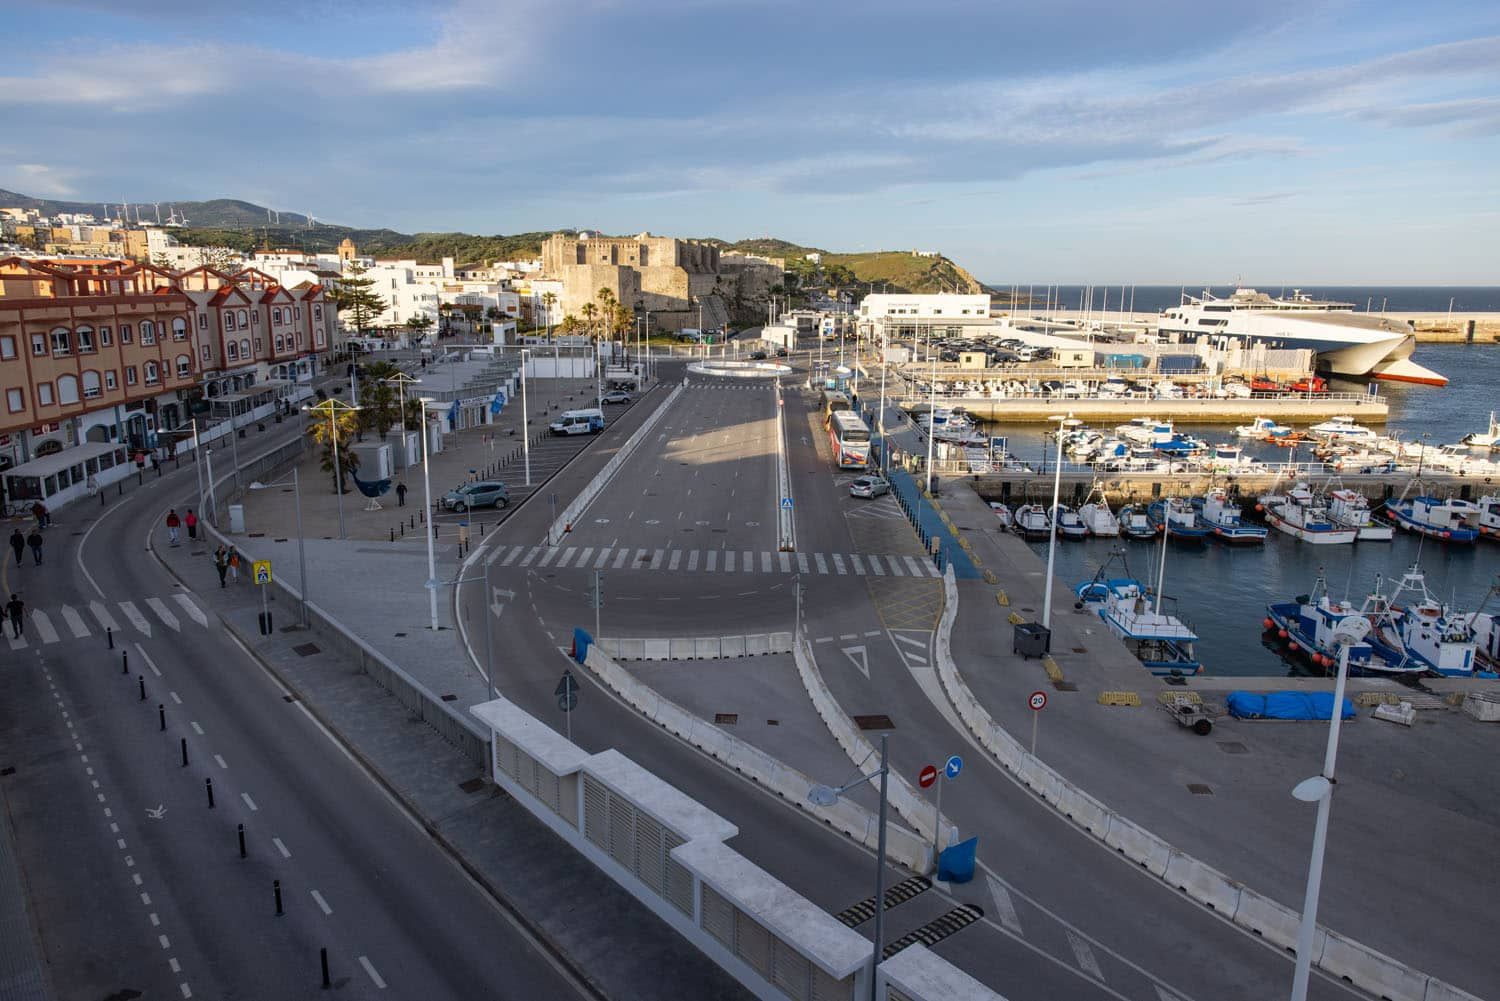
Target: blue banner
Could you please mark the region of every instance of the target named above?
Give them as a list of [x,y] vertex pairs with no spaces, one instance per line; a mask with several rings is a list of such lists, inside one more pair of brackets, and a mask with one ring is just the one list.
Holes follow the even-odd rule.
[[589,633],[581,628],[575,628],[573,640],[573,657],[577,663],[583,664],[587,656],[587,652],[593,641]]
[[459,401],[455,399],[452,404],[448,413],[448,420],[451,428],[457,429],[460,408]]
[[939,853],[938,866],[938,880],[954,883],[964,883],[972,880],[976,867],[977,845],[977,836],[945,848]]
[[490,406],[490,411],[491,415],[499,415],[502,411],[507,401],[503,388],[497,390]]

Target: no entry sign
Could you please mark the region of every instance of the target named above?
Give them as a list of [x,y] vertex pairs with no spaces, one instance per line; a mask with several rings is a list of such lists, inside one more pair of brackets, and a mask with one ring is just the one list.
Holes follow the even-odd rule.
[[924,789],[932,786],[936,781],[938,777],[938,770],[933,764],[927,764],[921,770],[919,774],[919,785]]

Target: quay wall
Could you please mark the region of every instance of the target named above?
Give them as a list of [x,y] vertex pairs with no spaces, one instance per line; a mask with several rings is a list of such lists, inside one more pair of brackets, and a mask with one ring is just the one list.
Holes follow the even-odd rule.
[[[1160,473],[1115,473],[1065,468],[1061,478],[1062,503],[1078,504],[1096,483],[1112,502],[1150,499],[1165,496],[1197,496],[1213,486],[1222,486],[1248,499],[1289,484],[1288,476],[1272,473],[1213,474],[1208,472]],[[971,476],[973,487],[983,499],[1010,503],[1025,499],[1034,500],[1045,494],[1049,502],[1054,472],[1049,471],[1029,474],[1008,470],[997,473]],[[1422,478],[1428,492],[1438,496],[1454,496],[1471,500],[1500,490],[1500,478],[1425,474]],[[1409,473],[1369,475],[1341,474],[1342,486],[1360,492],[1374,504],[1399,494],[1412,479]],[[1322,480],[1332,473],[1326,472],[1305,474],[1299,478]]]
[[[1389,415],[1389,405],[1384,398],[1342,395],[1336,398],[1292,397],[1241,399],[1101,399],[954,397],[941,396],[940,405],[961,406],[976,418],[1003,423],[1046,423],[1056,414],[1065,413],[1086,421],[1112,419],[1121,421],[1144,416],[1190,423],[1248,424],[1254,417],[1265,416],[1284,422],[1317,422],[1336,415],[1350,415],[1363,424],[1384,424]],[[927,405],[927,397],[903,399],[899,405],[908,410]]]

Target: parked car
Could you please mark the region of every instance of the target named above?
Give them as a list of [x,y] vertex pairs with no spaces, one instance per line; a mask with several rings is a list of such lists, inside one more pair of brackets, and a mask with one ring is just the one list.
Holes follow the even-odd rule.
[[850,483],[850,496],[864,498],[873,498],[889,493],[890,485],[888,481],[878,476],[860,476]]
[[621,390],[615,390],[604,394],[601,398],[602,404],[628,404],[632,402],[632,397],[628,392]]
[[764,360],[768,358],[768,356],[766,352],[762,350],[753,351],[749,356],[750,360]]
[[465,511],[475,508],[488,506],[499,508],[508,507],[508,491],[504,483],[497,481],[478,481],[462,484],[441,497],[441,504],[446,510]]
[[775,353],[777,357],[788,357],[788,350],[784,347],[778,347]]

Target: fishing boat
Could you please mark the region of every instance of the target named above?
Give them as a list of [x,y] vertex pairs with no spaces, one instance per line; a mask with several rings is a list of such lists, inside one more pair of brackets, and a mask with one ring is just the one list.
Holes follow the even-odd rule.
[[1015,510],[1013,516],[1012,530],[1027,540],[1047,539],[1051,531],[1051,521],[1045,508],[1038,504],[1026,504]]
[[1111,578],[1102,577],[1108,563],[1094,579],[1075,586],[1075,595],[1084,607],[1093,609],[1114,635],[1123,641],[1131,653],[1154,674],[1159,676],[1195,675],[1203,669],[1192,647],[1198,638],[1191,628],[1176,616],[1161,612],[1159,599],[1154,607],[1146,589],[1138,579],[1124,576]]
[[1477,506],[1471,502],[1458,499],[1442,499],[1427,495],[1420,495],[1412,498],[1387,501],[1382,509],[1384,516],[1400,528],[1443,541],[1460,544],[1473,543],[1479,536],[1479,529],[1469,522],[1470,516],[1478,513]]
[[1465,444],[1475,448],[1484,448],[1500,450],[1500,419],[1497,419],[1497,412],[1491,411],[1489,418],[1488,430],[1484,432],[1474,432],[1464,436],[1461,441]]
[[1121,508],[1118,517],[1121,533],[1128,538],[1138,540],[1151,540],[1155,538],[1156,532],[1144,507],[1139,505],[1128,505]]
[[1091,535],[1098,537],[1117,537],[1121,531],[1120,521],[1111,510],[1102,491],[1096,488],[1092,493],[1097,496],[1097,500],[1091,500],[1079,507],[1078,514]]
[[1269,534],[1266,528],[1244,522],[1240,506],[1232,500],[1223,488],[1214,488],[1201,498],[1194,499],[1193,504],[1199,511],[1202,523],[1210,530],[1214,537],[1231,544],[1263,544]]
[[1179,498],[1169,498],[1152,503],[1147,509],[1147,515],[1155,531],[1181,544],[1202,544],[1210,534],[1210,530],[1199,521],[1197,513],[1189,501]]
[[1312,426],[1308,429],[1310,434],[1316,437],[1334,441],[1370,443],[1379,437],[1374,431],[1355,422],[1353,416],[1339,415],[1332,417],[1327,421]]
[[1003,529],[1011,529],[1014,519],[1013,514],[1009,506],[1001,502],[995,501],[990,501],[989,505],[997,520]]
[[1344,487],[1327,491],[1327,510],[1330,520],[1340,527],[1355,529],[1357,541],[1391,541],[1395,531],[1388,525],[1374,523],[1368,502],[1364,496],[1356,491]]
[[1390,596],[1370,615],[1374,629],[1369,638],[1372,646],[1390,662],[1445,676],[1471,676],[1475,669],[1476,646],[1468,623],[1431,594],[1420,566],[1413,563]]
[[1089,530],[1077,511],[1066,505],[1060,504],[1051,512],[1056,525],[1057,535],[1061,538],[1075,540],[1082,540],[1088,536]]
[[1483,538],[1493,541],[1500,542],[1500,493],[1492,493],[1479,498],[1475,505],[1478,509],[1477,520],[1471,517],[1470,521],[1478,530]]
[[1235,432],[1238,437],[1245,438],[1276,438],[1290,435],[1293,430],[1290,426],[1280,424],[1269,418],[1255,417],[1249,425],[1236,426]]
[[1497,583],[1491,586],[1476,611],[1456,616],[1468,629],[1470,637],[1475,642],[1476,674],[1492,676],[1500,670],[1500,577]]
[[[1321,567],[1311,591],[1290,601],[1269,604],[1263,625],[1266,630],[1271,630],[1323,670],[1336,668],[1338,652],[1334,639],[1335,630],[1342,620],[1351,617],[1369,617],[1372,604],[1376,614],[1383,614],[1385,602],[1380,593],[1380,580],[1377,576],[1375,591],[1366,599],[1364,608],[1356,608],[1350,601],[1334,599],[1329,595]],[[1351,675],[1380,674],[1421,674],[1424,668],[1408,663],[1404,657],[1388,658],[1368,637],[1349,648],[1348,670]]]
[[1265,504],[1264,513],[1267,523],[1294,538],[1317,545],[1352,544],[1356,539],[1358,531],[1337,524],[1330,518],[1326,507],[1305,483],[1297,483],[1280,503]]

